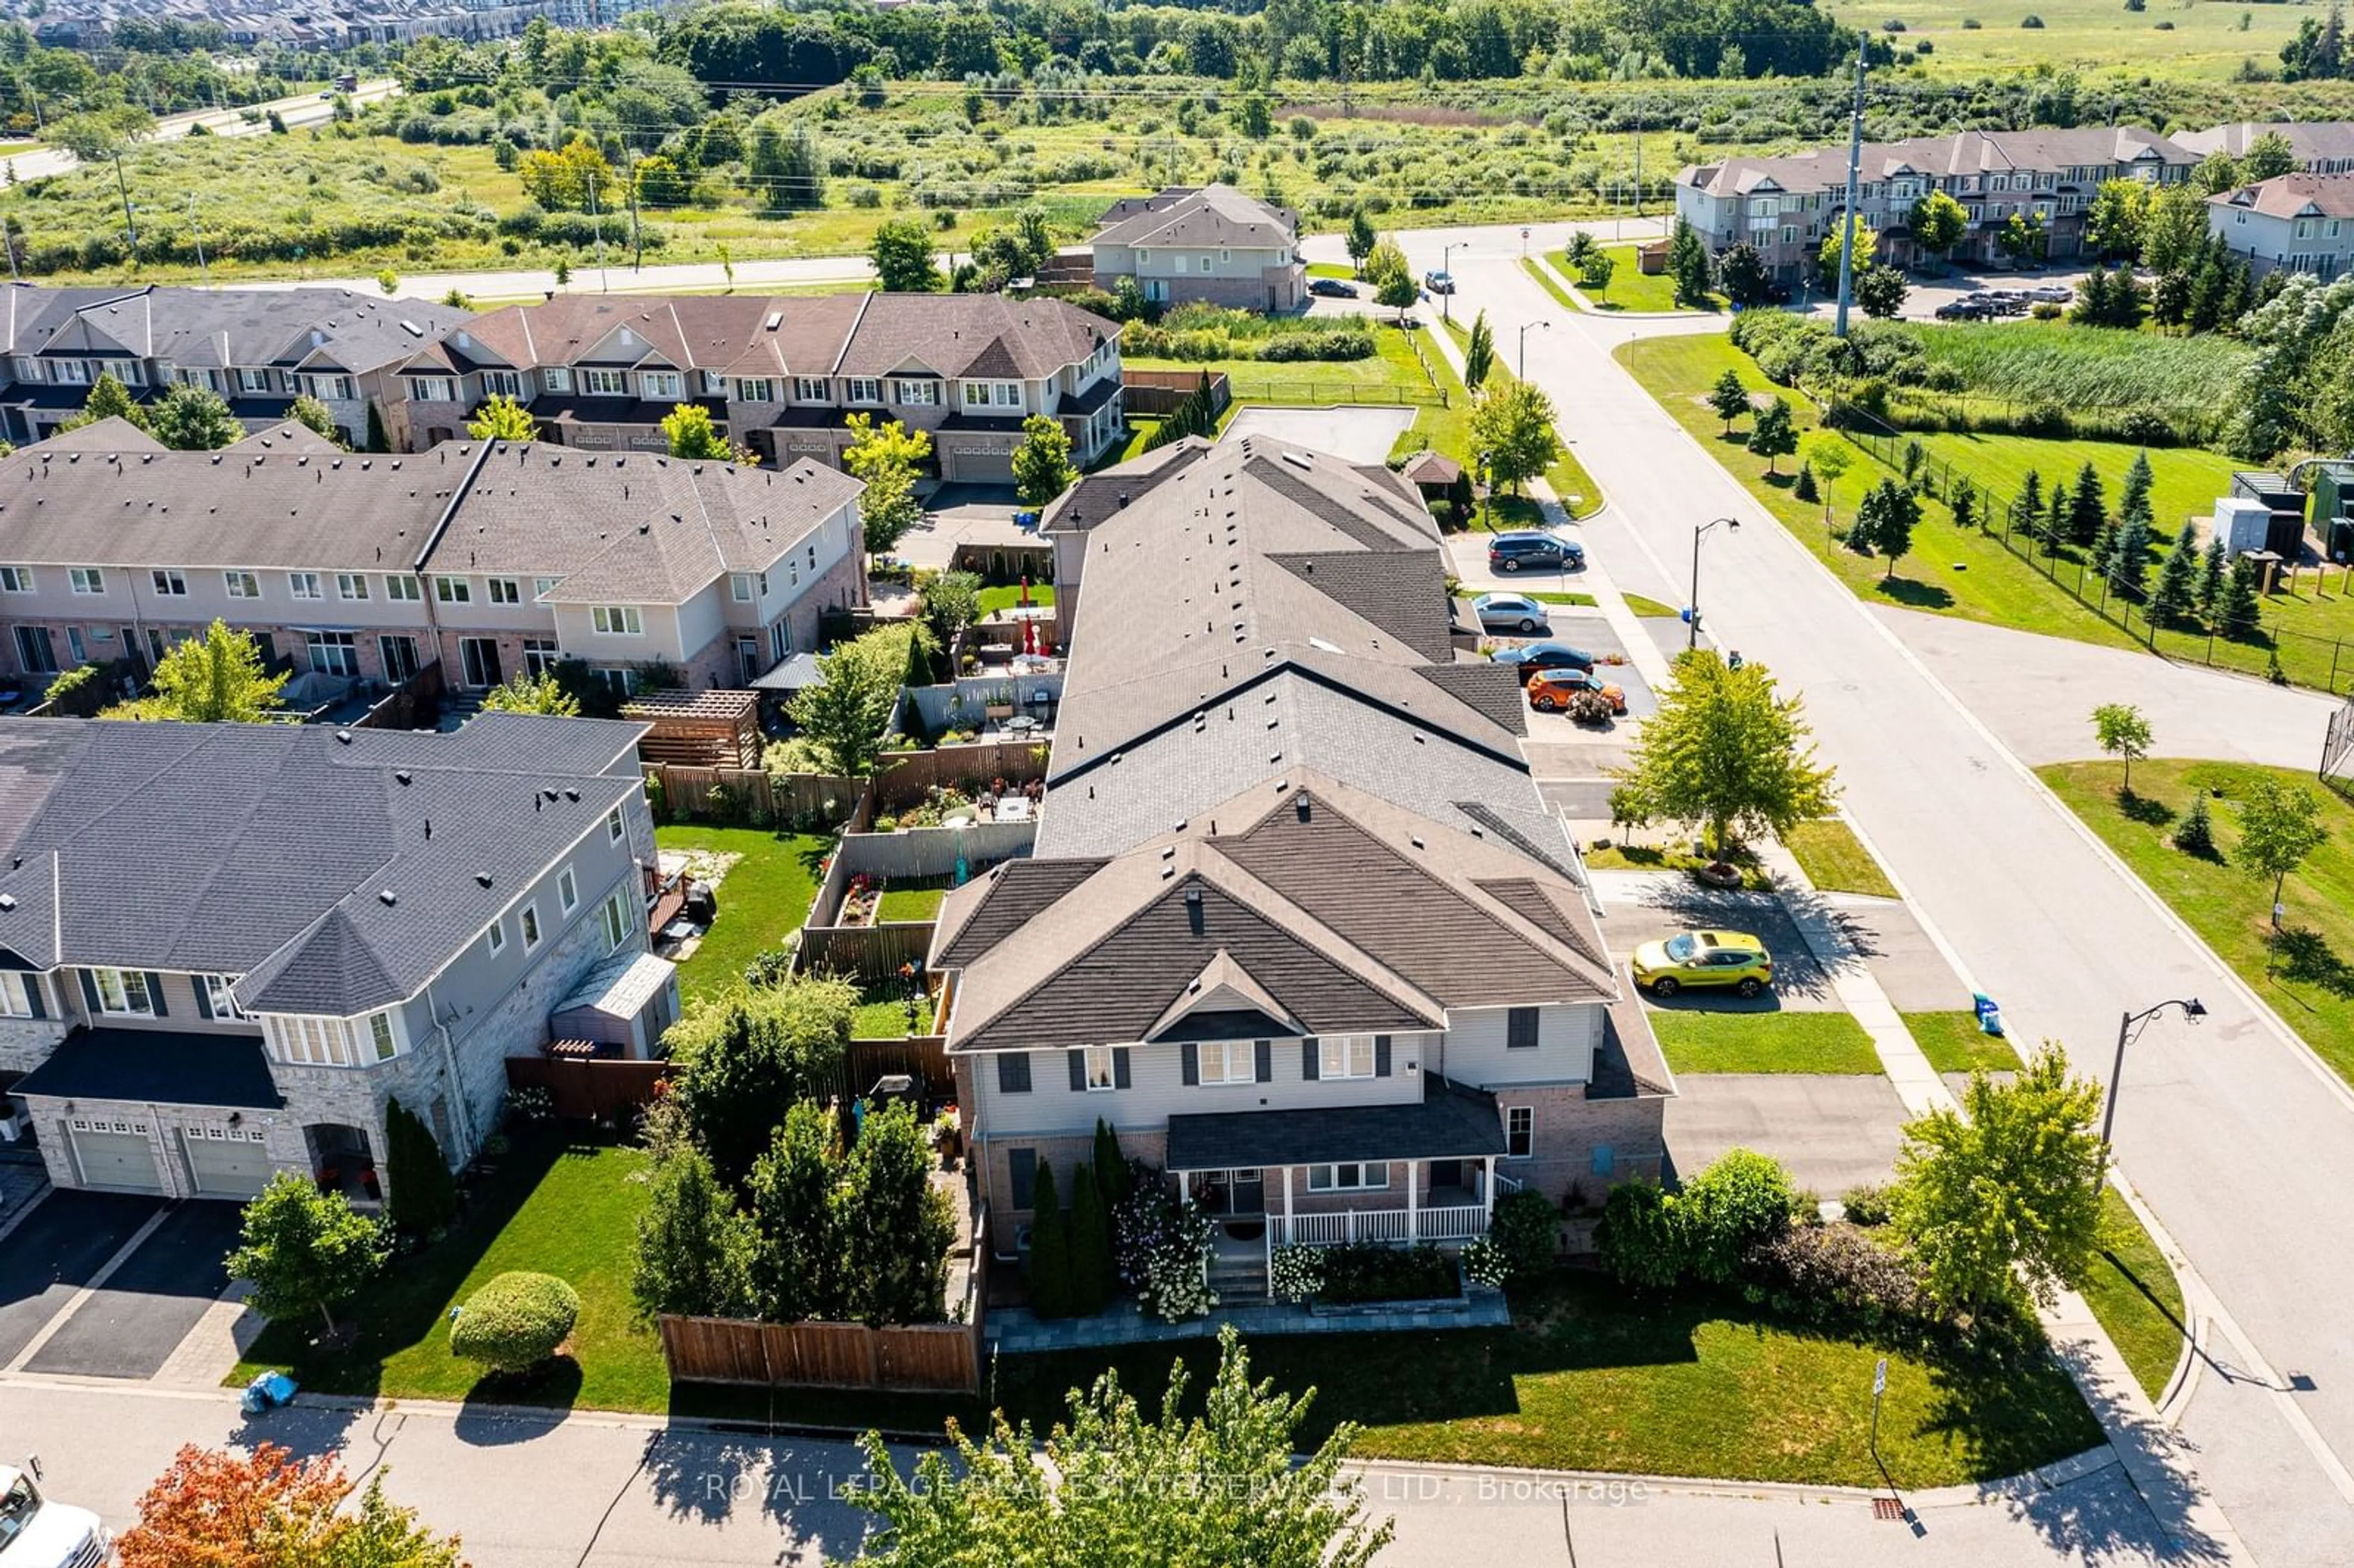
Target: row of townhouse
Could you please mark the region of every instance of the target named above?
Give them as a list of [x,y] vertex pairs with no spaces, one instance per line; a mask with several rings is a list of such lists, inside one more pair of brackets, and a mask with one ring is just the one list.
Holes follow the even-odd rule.
[[1079,462],[1091,461],[1123,438],[1119,325],[1053,298],[863,292],[815,297],[577,295],[493,312],[455,326],[413,354],[398,373],[406,388],[406,426],[421,447],[455,438],[483,402],[495,395],[523,403],[547,440],[591,450],[664,450],[661,420],[681,402],[703,405],[731,439],[775,466],[807,458],[839,467],[854,414],[928,431],[942,480],[1007,484],[1023,418],[1043,414],[1063,423]]
[[818,648],[822,616],[866,600],[858,482],[805,460],[779,471],[642,454],[580,452],[538,443],[454,442],[415,456],[345,453],[304,433],[257,437],[218,452],[169,452],[122,421],[103,421],[0,459],[0,656],[32,681],[83,662],[129,658],[141,669],[217,618],[254,634],[271,654],[333,683],[399,683],[438,661],[445,685],[475,690],[573,658],[625,691],[656,663],[677,669],[693,686],[741,685],[792,653]]
[[2221,238],[2234,253],[2248,260],[2258,276],[2276,270],[2307,273],[2327,281],[2354,268],[2354,174],[2291,173],[2223,193],[2209,198],[2209,232]]
[[141,402],[152,401],[177,383],[207,387],[221,396],[250,430],[285,420],[297,396],[311,396],[325,405],[345,446],[367,445],[373,408],[386,445],[400,450],[411,444],[397,372],[418,350],[468,318],[465,311],[423,302],[382,300],[332,288],[212,290],[168,286],[54,288],[18,284],[0,294],[0,437],[18,445],[39,440],[81,410],[94,384],[110,374]]
[[470,1160],[496,1125],[506,1091],[505,1058],[535,1054],[570,1008],[621,1005],[650,1039],[678,1012],[672,967],[648,951],[645,888],[656,850],[634,752],[642,726],[491,713],[454,734],[42,719],[0,725],[0,773],[8,778],[10,810],[0,814],[0,1086],[27,1112],[51,1179],[59,1185],[234,1199],[250,1196],[280,1171],[310,1173],[374,1197],[387,1105],[395,1100],[429,1123],[452,1167]]
[[1041,524],[1058,549],[1058,608],[1072,618],[1071,647],[1035,850],[949,894],[928,961],[952,987],[943,1027],[994,1237],[1017,1248],[1033,1216],[1038,1168],[1087,1160],[1098,1119],[1220,1217],[1216,1275],[1232,1291],[1264,1290],[1268,1247],[1358,1239],[1457,1243],[1484,1234],[1498,1194],[1527,1186],[1557,1202],[1660,1172],[1670,1075],[1638,1004],[1614,965],[1569,834],[1538,795],[1522,756],[1523,701],[1506,671],[1465,651],[1447,593],[1441,541],[1412,487],[1384,469],[1257,440],[1211,446],[1189,440],[1095,477],[1061,498]]

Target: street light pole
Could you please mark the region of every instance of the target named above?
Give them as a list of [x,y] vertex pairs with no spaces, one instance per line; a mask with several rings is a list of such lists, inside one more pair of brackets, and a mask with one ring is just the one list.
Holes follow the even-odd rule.
[[1526,334],[1532,327],[1549,328],[1551,323],[1548,320],[1522,323],[1519,329],[1519,345],[1518,352],[1519,368],[1517,373],[1520,379],[1525,381],[1525,350]]
[[1705,535],[1721,524],[1738,531],[1739,520],[1727,517],[1721,517],[1694,526],[1691,587],[1691,595],[1687,609],[1688,632],[1688,652],[1696,649],[1701,619],[1698,599],[1698,589],[1700,572],[1701,543]]
[[2105,1102],[2101,1139],[2105,1155],[2109,1147],[2126,1051],[2136,1025],[2150,1020],[2170,1007],[2180,1007],[2186,1018],[2195,1023],[2206,1015],[2207,1011],[2197,997],[2185,999],[2169,999],[2137,1013],[2122,1013],[2110,1086]]
[[1453,282],[1451,271],[1451,253],[1453,249],[1458,248],[1465,242],[1455,242],[1443,245],[1441,272],[1447,279],[1448,289],[1441,294],[1443,320],[1451,323],[1451,297],[1453,291]]

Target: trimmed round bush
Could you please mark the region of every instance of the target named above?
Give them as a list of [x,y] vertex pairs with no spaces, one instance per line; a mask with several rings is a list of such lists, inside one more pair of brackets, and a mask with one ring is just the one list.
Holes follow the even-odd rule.
[[495,1276],[463,1304],[451,1330],[451,1352],[493,1372],[514,1372],[527,1371],[550,1359],[572,1332],[581,1304],[577,1291],[565,1280],[545,1274],[518,1271]]

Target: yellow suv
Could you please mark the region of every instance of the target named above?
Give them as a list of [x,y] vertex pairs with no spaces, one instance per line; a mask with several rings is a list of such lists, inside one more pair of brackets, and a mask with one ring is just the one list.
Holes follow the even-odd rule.
[[1729,987],[1744,999],[1756,996],[1773,982],[1772,957],[1757,937],[1744,932],[1693,930],[1638,946],[1629,962],[1636,984],[1664,999],[1687,987]]

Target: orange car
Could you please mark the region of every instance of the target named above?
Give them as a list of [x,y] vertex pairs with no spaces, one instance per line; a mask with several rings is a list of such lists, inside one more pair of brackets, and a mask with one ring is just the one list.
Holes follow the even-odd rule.
[[1564,709],[1572,694],[1589,691],[1600,694],[1609,702],[1613,715],[1623,715],[1628,711],[1624,688],[1605,682],[1590,669],[1554,668],[1537,671],[1530,676],[1525,688],[1532,707],[1549,713]]

